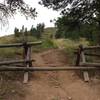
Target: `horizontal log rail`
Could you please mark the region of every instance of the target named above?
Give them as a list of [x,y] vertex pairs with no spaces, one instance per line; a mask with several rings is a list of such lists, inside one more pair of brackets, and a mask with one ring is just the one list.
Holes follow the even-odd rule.
[[91,66],[96,67],[100,67],[100,63],[91,63],[88,62],[84,63],[80,63],[80,66]]
[[[85,51],[85,50],[97,50],[97,49],[100,49],[100,46],[98,45],[98,46],[88,46],[88,47],[84,47],[83,45],[79,45],[79,48],[75,49],[75,52],[74,52],[77,55],[77,58],[76,58],[76,66],[79,66],[81,62],[83,62],[83,58],[86,60],[86,56],[94,56],[94,57],[100,57],[100,55],[95,53],[90,53]],[[81,64],[85,66],[94,66],[95,64],[91,63],[91,64],[87,64],[87,63],[86,64]],[[97,66],[100,66],[100,63],[96,64]],[[84,56],[84,57],[83,56]],[[82,57],[83,57],[83,58]],[[81,60],[82,60],[82,61]]]
[[42,44],[42,41],[37,41],[39,42],[34,42],[24,43],[20,43],[8,44],[0,44],[0,48],[5,48],[16,47],[29,46],[33,46]]
[[81,49],[82,50],[90,50],[95,49],[93,50],[98,49],[100,49],[100,46],[91,46],[83,47],[83,45],[79,45],[79,48],[73,50],[75,50],[75,53],[77,53],[77,51]]
[[100,57],[100,55],[98,54],[94,54],[90,53],[92,54],[88,53],[84,53],[84,55],[89,56],[93,56]]
[[100,70],[100,67],[0,67],[0,71],[61,71],[74,70]]
[[27,63],[35,61],[33,60],[14,60],[10,61],[4,61],[0,62],[0,66],[3,65],[15,64],[20,63]]
[[100,46],[89,46],[87,47],[83,47],[83,50],[88,50],[95,49],[93,50],[97,49],[100,49]]
[[[100,57],[100,55],[98,54],[88,53],[84,53],[84,55],[89,56],[91,56]],[[78,51],[75,51],[74,54],[78,54]]]

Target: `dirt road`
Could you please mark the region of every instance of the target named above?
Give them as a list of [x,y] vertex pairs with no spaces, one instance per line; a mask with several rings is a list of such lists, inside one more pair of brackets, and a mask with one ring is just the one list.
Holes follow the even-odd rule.
[[[32,75],[30,81],[26,86],[26,88],[27,92],[24,100],[100,100],[100,79],[92,78],[90,82],[89,83],[85,83],[82,79],[77,76],[77,74],[73,71],[62,72],[58,72],[54,71],[56,72],[36,72],[32,73]],[[32,64],[35,66],[42,66],[40,67],[47,66],[52,66],[56,67],[57,66],[61,66],[68,65],[68,59],[66,54],[60,50],[52,49],[54,50],[51,50],[45,51],[41,53],[33,54],[33,59],[37,60]]]

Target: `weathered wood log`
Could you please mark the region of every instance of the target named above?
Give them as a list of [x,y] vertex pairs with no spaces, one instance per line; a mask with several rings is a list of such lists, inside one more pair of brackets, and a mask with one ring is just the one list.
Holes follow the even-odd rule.
[[81,59],[83,61],[81,62],[86,62],[84,51],[84,49],[83,45],[79,45],[79,49],[78,47],[76,54],[77,53],[76,66],[79,66],[80,64]]
[[81,57],[82,63],[85,63],[86,61],[85,54],[84,56],[84,51],[81,52]]
[[[24,46],[26,47],[24,47],[24,51],[25,55],[24,53],[24,59],[29,60],[30,61],[31,59],[31,47]],[[27,83],[28,82],[28,78],[29,74],[28,76],[28,71],[24,73],[24,79],[23,83]],[[32,66],[32,62],[28,62],[29,63],[25,63],[25,66],[28,68]]]
[[76,60],[76,64],[74,65],[79,66],[80,62],[80,56],[81,58],[80,52],[77,52],[77,53],[76,57],[77,55]]
[[89,56],[91,56],[100,57],[100,55],[98,54],[94,54],[90,53],[92,54],[88,53],[84,53],[84,55]]
[[82,63],[81,61],[80,66],[89,66],[87,67],[91,66],[96,67],[100,67],[100,63],[87,63],[89,62]]
[[89,82],[90,78],[89,80],[89,76],[88,71],[83,71],[83,75],[84,79],[85,82]]
[[84,47],[83,50],[87,50],[96,49],[100,49],[100,46],[86,46],[88,47]]
[[[88,82],[89,80],[89,74],[87,70],[83,70],[83,77],[85,82]],[[86,59],[83,48],[84,48],[82,45],[82,50],[81,55],[82,63],[86,63]]]
[[100,67],[82,67],[78,66],[80,67],[0,67],[0,71],[61,71],[74,70],[100,70]]
[[83,46],[81,44],[77,50],[77,55],[76,62],[76,66],[79,66],[81,58],[81,54],[83,50]]
[[29,46],[33,46],[42,44],[42,41],[37,41],[39,42],[31,42],[27,43],[23,44],[25,43],[20,43],[8,44],[0,44],[0,48],[4,48],[17,47],[21,47],[25,45]]
[[13,60],[9,61],[4,61],[0,62],[0,66],[3,65],[15,64],[20,63],[27,63],[35,61],[33,60]]

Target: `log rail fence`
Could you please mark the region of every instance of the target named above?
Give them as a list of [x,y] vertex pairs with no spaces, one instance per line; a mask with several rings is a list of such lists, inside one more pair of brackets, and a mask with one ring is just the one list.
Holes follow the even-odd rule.
[[[15,66],[17,66],[19,70],[19,68],[22,68],[22,70],[19,71],[23,71],[24,66],[25,67],[27,68],[32,67],[32,62],[35,61],[31,59],[31,47],[37,45],[39,45],[43,42],[39,41],[37,42],[28,42],[30,43],[26,42],[22,43],[8,44],[2,44],[1,43],[0,48],[11,48],[15,47],[19,48],[23,48],[23,59],[19,60],[15,60],[5,61],[0,62],[0,67],[1,65],[0,70],[1,71],[13,71],[10,69],[15,69],[13,70],[17,71],[17,69]],[[24,81],[22,82],[27,83],[28,79],[28,71],[26,70],[24,74]],[[12,68],[9,66],[13,66]],[[22,65],[19,65],[20,64]]]
[[[99,57],[100,59],[100,55],[98,54],[95,53],[97,52],[93,53],[88,53],[90,52],[86,53],[87,51],[96,50],[94,51],[99,50],[100,50],[100,46],[89,46],[85,47],[82,45],[81,44],[75,53],[77,54],[76,65],[77,66],[79,66],[87,68],[90,67],[88,68],[95,67],[94,69],[94,71],[96,67],[99,71],[100,67],[100,63],[91,63],[86,61],[86,56],[93,57]],[[90,69],[83,69],[83,76],[85,81],[89,81],[89,75],[88,70]]]
[[[40,45],[43,43],[40,41],[38,42],[26,42],[22,43],[8,44],[4,44],[0,45],[0,48],[8,48],[19,47],[17,48],[22,47],[23,49],[23,59],[21,60],[13,60],[0,62],[0,71],[25,71],[24,76],[24,81],[22,82],[27,83],[28,81],[28,76],[29,78],[28,73],[30,71],[60,71],[75,70],[83,70],[83,72],[84,80],[87,81],[89,80],[88,70],[100,70],[100,64],[98,63],[87,63],[85,57],[86,55],[91,56],[96,56],[100,57],[100,55],[94,54],[85,53],[84,51],[87,50],[96,49],[100,49],[100,46],[95,46],[83,47],[81,44],[75,53],[77,54],[76,65],[77,66],[72,66],[56,67],[38,67],[33,65],[32,67],[32,62],[35,61],[31,59],[31,53],[32,49],[31,51],[32,48],[31,47],[36,45]],[[23,64],[23,66],[21,65],[15,65],[18,64]],[[2,65],[6,65],[4,66],[2,68]],[[11,66],[8,66],[9,65]]]

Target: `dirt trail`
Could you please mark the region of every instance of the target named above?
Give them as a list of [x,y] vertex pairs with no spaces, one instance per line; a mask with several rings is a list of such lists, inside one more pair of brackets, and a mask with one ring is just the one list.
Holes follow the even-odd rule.
[[68,62],[67,55],[63,52],[60,50],[53,49],[51,50],[45,51],[41,53],[35,54],[33,54],[33,58],[35,61],[34,65],[39,66],[63,66],[68,64]]
[[[35,72],[33,73],[30,81],[27,85],[27,94],[25,98],[25,100],[100,100],[100,82],[99,80],[94,78],[90,83],[85,83],[78,77],[74,71],[60,72],[56,72],[57,71],[53,72]],[[35,54],[33,54],[33,58],[37,61],[35,63],[34,61],[34,66],[42,66],[40,67],[47,66],[52,66],[54,67],[59,66],[63,66],[68,64],[68,59],[65,53],[64,53],[60,50],[52,49],[54,50],[49,50],[41,53]]]

